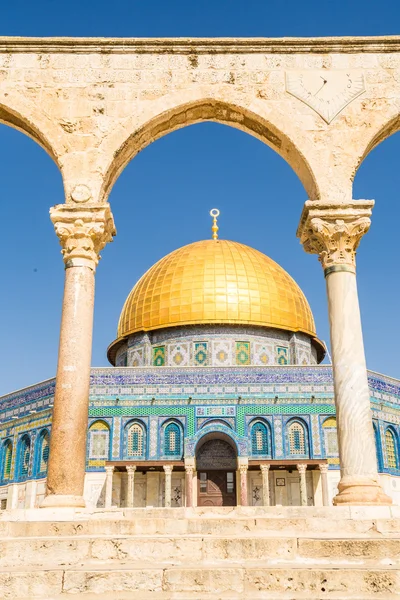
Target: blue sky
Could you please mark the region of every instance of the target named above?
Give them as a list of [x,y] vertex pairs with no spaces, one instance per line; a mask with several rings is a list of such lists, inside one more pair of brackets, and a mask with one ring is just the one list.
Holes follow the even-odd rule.
[[[210,236],[209,210],[216,205],[221,211],[220,236],[253,245],[281,264],[299,283],[311,304],[320,338],[329,341],[325,284],[317,257],[305,254],[295,235],[306,192],[292,170],[278,155],[253,137],[223,125],[206,123],[185,128],[161,139],[142,151],[122,173],[110,196],[119,235],[105,250],[97,273],[93,357],[93,366],[107,365],[105,349],[114,338],[120,310],[133,284],[154,262],[177,247]],[[0,125],[0,166],[2,225],[0,240],[2,289],[0,296],[0,395],[55,375],[64,272],[58,242],[48,217],[49,206],[63,202],[62,178],[49,156],[24,134]],[[15,1],[1,8],[0,35],[51,36],[275,36],[376,35],[399,33],[400,9],[396,1],[287,1],[159,1],[84,2],[72,0],[64,4],[53,0]],[[400,220],[400,170],[398,166],[400,138],[398,133],[377,147],[366,159],[355,178],[354,197],[376,199],[371,232],[362,240],[358,257],[358,282],[368,367],[400,378],[398,341],[400,333],[399,302],[398,232]]]

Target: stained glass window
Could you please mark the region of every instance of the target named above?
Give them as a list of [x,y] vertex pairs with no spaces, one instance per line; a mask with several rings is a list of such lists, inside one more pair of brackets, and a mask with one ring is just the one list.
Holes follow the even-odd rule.
[[177,456],[181,454],[181,434],[179,426],[175,423],[170,423],[165,430],[165,438],[164,442],[165,450],[165,455],[170,455]]
[[10,440],[9,440],[5,443],[4,448],[4,459],[3,478],[4,480],[9,479],[10,479],[11,474],[12,456],[12,444]]
[[89,431],[89,459],[108,459],[109,453],[109,438],[110,434],[108,425],[102,421],[96,421],[90,426]]
[[324,431],[325,446],[327,455],[332,456],[338,456],[338,450],[337,427],[336,417],[329,417],[324,421],[322,426]]
[[18,474],[19,478],[27,478],[29,470],[30,454],[30,439],[28,436],[24,436],[20,441],[19,464],[19,472]]
[[266,426],[262,423],[258,422],[252,428],[251,438],[252,444],[252,453],[255,455],[268,454],[268,435]]
[[135,423],[129,428],[128,434],[127,453],[128,456],[134,456],[139,457],[143,456],[144,452],[143,433],[143,428],[139,424]]
[[45,432],[41,434],[40,460],[39,469],[39,473],[43,473],[43,474],[47,472],[48,461],[49,457],[49,434],[46,430]]
[[393,433],[390,429],[386,429],[385,436],[386,453],[387,457],[387,463],[389,468],[397,468],[397,460],[395,444],[395,439]]
[[304,429],[302,425],[297,422],[295,422],[290,425],[288,429],[289,449],[290,454],[295,455],[302,455],[306,454],[305,438]]

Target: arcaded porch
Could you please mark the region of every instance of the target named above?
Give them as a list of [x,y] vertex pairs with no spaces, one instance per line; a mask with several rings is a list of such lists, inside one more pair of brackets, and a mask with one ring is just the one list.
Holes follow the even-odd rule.
[[334,493],[337,472],[332,472],[334,487],[329,482],[328,464],[326,460],[249,460],[241,458],[235,469],[204,470],[196,469],[193,464],[188,465],[183,461],[108,461],[105,468],[106,473],[102,491],[98,504],[106,508],[117,507],[132,508],[218,506],[329,506]]

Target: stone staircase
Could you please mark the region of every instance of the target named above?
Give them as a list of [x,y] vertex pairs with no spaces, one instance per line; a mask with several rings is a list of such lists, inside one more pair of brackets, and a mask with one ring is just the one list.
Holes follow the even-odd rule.
[[4,511],[0,516],[0,600],[62,600],[78,598],[84,600],[186,600],[337,599],[400,599],[400,507],[349,507],[326,508],[302,507],[237,507],[231,508],[98,510],[94,512],[61,510]]

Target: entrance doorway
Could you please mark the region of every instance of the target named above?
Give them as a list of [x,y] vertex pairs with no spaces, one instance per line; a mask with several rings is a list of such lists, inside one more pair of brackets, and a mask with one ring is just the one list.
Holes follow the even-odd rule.
[[235,472],[229,471],[200,471],[198,474],[198,506],[236,506],[236,497]]
[[236,497],[236,469],[237,459],[236,452],[229,442],[219,438],[207,439],[199,449],[196,456],[196,464],[198,476],[198,490],[197,488],[198,497],[197,506],[236,506],[237,502]]

